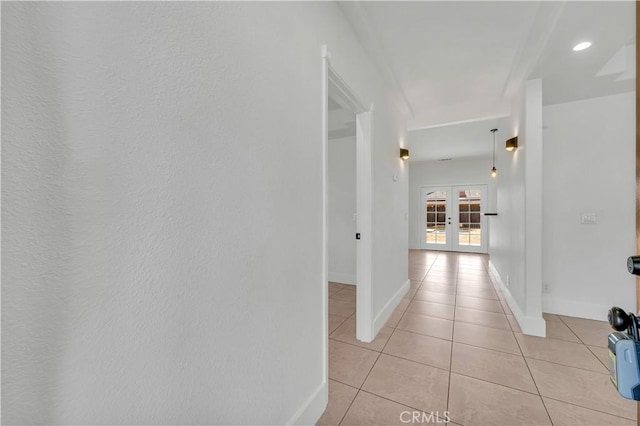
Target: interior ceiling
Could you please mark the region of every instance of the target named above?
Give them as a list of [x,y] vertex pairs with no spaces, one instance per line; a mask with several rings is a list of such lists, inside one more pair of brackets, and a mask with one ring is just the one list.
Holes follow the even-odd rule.
[[[340,6],[369,55],[390,83],[402,92],[408,117],[409,139],[412,161],[476,155],[491,155],[491,145],[485,142],[491,120],[509,115],[512,101],[524,81],[530,78],[541,78],[543,82],[543,103],[547,105],[635,90],[635,1],[579,1],[571,2],[549,1],[428,1],[420,2],[378,1],[372,2],[339,2]],[[423,139],[429,132],[414,132],[420,129],[467,122],[460,136],[440,143],[448,145],[447,149]],[[571,47],[583,40],[592,41],[592,47],[582,52],[573,52]],[[482,144],[483,150],[462,139],[463,133]],[[428,151],[416,144],[418,140],[431,146]],[[476,136],[467,132],[474,128],[479,132]],[[431,133],[442,134],[443,128]]]
[[490,130],[494,128],[499,129],[496,133],[496,149],[504,149],[506,139],[513,137],[508,117],[497,118],[463,123],[454,126],[450,125],[437,126],[429,128],[412,131],[410,137],[410,158],[412,162],[419,161],[427,161],[464,158],[469,157],[488,157],[493,155],[493,136]]

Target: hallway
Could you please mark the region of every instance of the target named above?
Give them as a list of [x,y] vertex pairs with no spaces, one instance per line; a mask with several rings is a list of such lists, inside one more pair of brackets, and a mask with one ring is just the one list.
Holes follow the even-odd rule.
[[609,380],[606,341],[610,328],[605,322],[546,314],[547,339],[522,335],[499,289],[494,287],[487,271],[488,256],[473,254],[411,250],[409,256],[409,276],[412,288],[373,343],[367,344],[355,341],[355,289],[351,286],[329,283],[329,405],[317,424],[368,425],[378,424],[443,423],[449,419],[452,425],[635,425],[636,404],[618,396]]

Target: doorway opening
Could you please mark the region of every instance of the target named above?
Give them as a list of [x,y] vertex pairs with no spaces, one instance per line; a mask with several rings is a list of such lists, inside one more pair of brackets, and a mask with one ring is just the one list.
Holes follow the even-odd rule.
[[[351,235],[342,236],[355,243],[355,275],[352,282],[342,284],[355,285],[355,318],[356,324],[355,339],[364,342],[371,342],[374,338],[372,291],[372,239],[373,235],[372,224],[372,158],[371,145],[372,133],[371,129],[372,117],[371,108],[366,108],[347,84],[331,66],[328,53],[325,47],[323,54],[323,241],[324,248],[323,265],[323,291],[325,303],[324,316],[325,332],[324,336],[325,348],[325,377],[328,377],[329,301],[329,281],[331,277],[329,267],[329,260],[333,253],[329,253],[329,224],[333,222],[328,219],[331,208],[329,194],[329,149],[330,133],[329,118],[330,108],[339,108],[345,111],[345,117],[354,117],[353,125],[355,133],[355,158],[351,165],[355,170],[355,209],[350,216],[351,226],[342,228]],[[332,136],[340,135],[340,129],[333,128]],[[342,276],[348,280],[350,276]]]
[[480,253],[487,253],[488,241],[488,232],[485,214],[487,201],[487,185],[458,185],[455,186],[421,187],[421,244],[423,249]]

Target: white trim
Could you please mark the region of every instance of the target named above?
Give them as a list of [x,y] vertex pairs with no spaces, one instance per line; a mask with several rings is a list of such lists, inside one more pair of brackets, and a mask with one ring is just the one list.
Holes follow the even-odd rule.
[[351,274],[339,273],[329,271],[328,276],[328,281],[337,283],[344,284],[356,285],[356,276],[355,274]]
[[299,409],[285,424],[288,425],[314,425],[322,415],[326,408],[328,403],[328,388],[327,381],[324,381],[305,401]]
[[[493,116],[488,116],[470,119],[454,121],[437,124],[423,126],[410,128],[407,129],[408,132],[413,131],[417,131],[430,129],[442,127],[458,125],[462,124],[473,123],[481,121],[493,120],[505,118],[509,118],[509,115],[495,115]],[[422,160],[425,161],[434,161],[432,160]],[[490,158],[493,156],[489,156]]]
[[357,241],[356,268],[357,286],[358,290],[356,296],[356,338],[363,342],[372,342],[375,337],[373,315],[373,240],[374,236],[373,225],[373,178],[372,155],[372,112],[365,112],[356,115],[356,182],[357,232],[361,234],[361,239]]
[[546,337],[546,323],[542,316],[538,317],[534,317],[526,316],[517,303],[511,294],[508,288],[504,283],[497,270],[491,260],[489,262],[489,271],[491,277],[500,288],[506,301],[521,329],[523,334],[542,337]]
[[390,317],[393,312],[397,307],[404,297],[408,294],[410,287],[410,280],[407,280],[395,294],[389,300],[378,314],[375,319],[374,324],[374,337],[379,332],[386,323]]
[[581,302],[575,300],[555,298],[548,295],[543,295],[542,304],[543,308],[543,312],[554,314],[591,319],[595,320],[606,321],[608,312],[611,307],[610,305],[585,302]]
[[[322,300],[322,375],[322,381],[321,385],[325,386],[328,381],[328,332],[329,328],[328,323],[328,142],[328,61],[329,53],[326,46],[321,46],[322,56],[322,133],[321,137],[322,151],[322,259],[321,284],[322,292],[321,296]],[[293,420],[297,421],[301,416],[294,416]],[[320,416],[312,422],[315,423]]]

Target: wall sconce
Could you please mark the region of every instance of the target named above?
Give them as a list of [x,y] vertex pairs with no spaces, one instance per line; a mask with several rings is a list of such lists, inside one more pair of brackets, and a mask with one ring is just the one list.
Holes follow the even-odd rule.
[[409,157],[409,150],[404,148],[400,148],[400,158],[403,160],[407,160]]
[[513,151],[517,149],[518,147],[518,140],[517,136],[512,138],[511,138],[506,141],[506,150],[509,151]]

